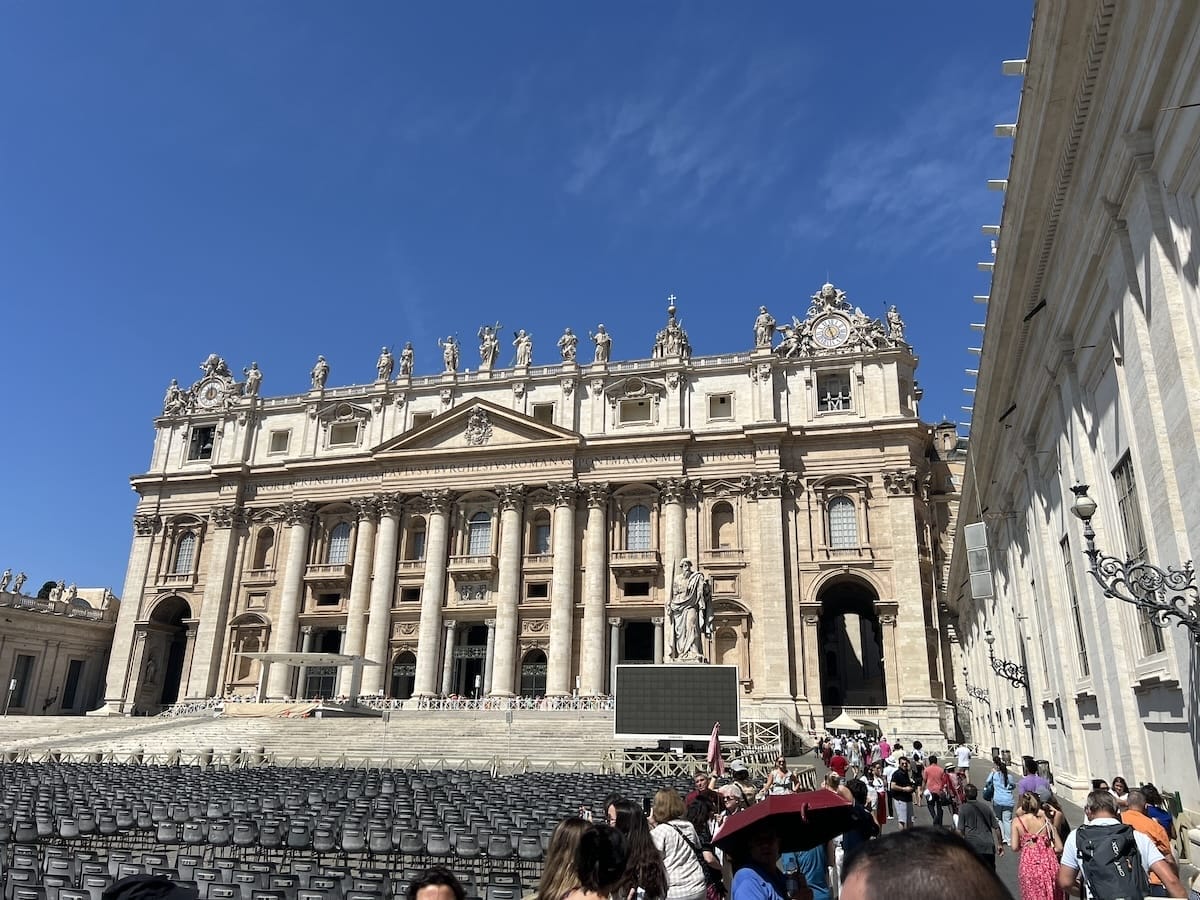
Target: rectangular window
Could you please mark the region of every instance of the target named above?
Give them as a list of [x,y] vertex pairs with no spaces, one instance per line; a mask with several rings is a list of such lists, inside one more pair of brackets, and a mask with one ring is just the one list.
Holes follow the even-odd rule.
[[549,595],[549,584],[546,582],[537,582],[535,583],[528,583],[526,587],[526,597],[529,599],[548,599]]
[[267,593],[252,593],[248,595],[247,604],[248,608],[266,608],[267,602]]
[[338,446],[351,446],[358,443],[359,428],[358,423],[339,423],[331,426],[329,433],[329,446],[333,447]]
[[1070,543],[1068,538],[1063,538],[1061,546],[1066,584],[1069,598],[1069,602],[1078,651],[1077,659],[1081,677],[1089,677],[1090,669],[1077,589],[1074,577]]
[[283,454],[288,452],[290,441],[291,429],[275,430],[270,432],[269,445],[269,453],[274,454]]
[[421,598],[421,587],[406,587],[401,589],[400,596],[401,603],[419,603]]
[[648,399],[627,399],[620,402],[620,424],[643,424],[651,422],[652,416],[652,401]]
[[432,420],[433,416],[432,412],[417,412],[413,413],[412,428],[416,429],[426,425]]
[[846,372],[822,374],[817,379],[818,404],[818,411],[823,412],[847,411],[852,409],[852,403],[850,381],[850,374]]
[[650,596],[650,582],[646,581],[628,581],[623,584],[623,594],[627,597],[646,597]]
[[36,658],[31,655],[17,655],[15,662],[12,679],[15,683],[9,705],[16,708],[23,708],[26,704],[33,668]]
[[215,426],[204,426],[191,429],[188,450],[188,460],[210,460],[213,454],[215,431]]
[[532,416],[534,420],[546,424],[554,424],[554,413],[555,405],[552,403],[539,403],[532,406]]
[[[1136,484],[1130,455],[1126,453],[1112,473],[1116,490],[1118,506],[1126,546],[1127,556],[1131,561],[1145,562],[1148,556],[1147,547],[1136,491]],[[1143,655],[1151,655],[1165,650],[1165,642],[1162,628],[1158,626],[1149,612],[1139,607],[1136,611]],[[1129,589],[1136,591],[1138,586],[1131,584]]]
[[727,393],[717,394],[709,395],[708,400],[708,418],[710,421],[715,420],[727,420],[733,418],[733,406],[732,395]]
[[61,700],[61,709],[70,711],[74,709],[78,687],[84,665],[84,660],[73,659],[70,660],[66,679]]
[[322,607],[336,606],[340,605],[342,597],[340,593],[325,593],[317,595],[316,605]]

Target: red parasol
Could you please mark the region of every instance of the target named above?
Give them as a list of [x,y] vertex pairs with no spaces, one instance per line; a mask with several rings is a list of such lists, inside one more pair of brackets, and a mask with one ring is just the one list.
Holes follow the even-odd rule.
[[720,739],[720,724],[718,720],[714,725],[710,738],[707,754],[707,760],[710,770],[714,775],[719,776],[723,775],[725,768],[721,752]]
[[849,830],[853,824],[853,805],[832,791],[820,790],[768,796],[742,812],[735,813],[726,820],[713,839],[713,844],[736,857],[745,858],[748,838],[763,826],[779,835],[781,853],[813,848]]

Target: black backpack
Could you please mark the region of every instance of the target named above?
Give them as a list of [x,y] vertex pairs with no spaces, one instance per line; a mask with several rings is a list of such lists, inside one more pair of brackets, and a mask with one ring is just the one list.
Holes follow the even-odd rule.
[[1080,826],[1076,833],[1076,849],[1086,883],[1095,900],[1140,900],[1150,894],[1148,877],[1135,838],[1135,831],[1128,825],[1122,824],[1118,826]]

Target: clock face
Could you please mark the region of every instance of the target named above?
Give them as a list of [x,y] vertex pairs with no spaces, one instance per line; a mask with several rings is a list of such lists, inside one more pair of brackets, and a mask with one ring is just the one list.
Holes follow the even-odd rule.
[[201,385],[197,392],[197,404],[205,408],[212,408],[219,405],[223,398],[223,391],[220,385],[216,382],[210,380]]
[[819,319],[814,323],[813,332],[813,340],[818,346],[829,349],[840,346],[848,339],[850,330],[848,321],[840,315],[828,315]]

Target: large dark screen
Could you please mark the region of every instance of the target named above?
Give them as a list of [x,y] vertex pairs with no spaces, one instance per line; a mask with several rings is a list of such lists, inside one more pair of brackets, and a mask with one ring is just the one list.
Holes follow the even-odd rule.
[[693,664],[688,665],[621,665],[616,667],[615,713],[615,735],[620,738],[678,738],[698,740],[708,740],[715,722],[720,722],[721,735],[734,739],[739,732],[737,667]]

